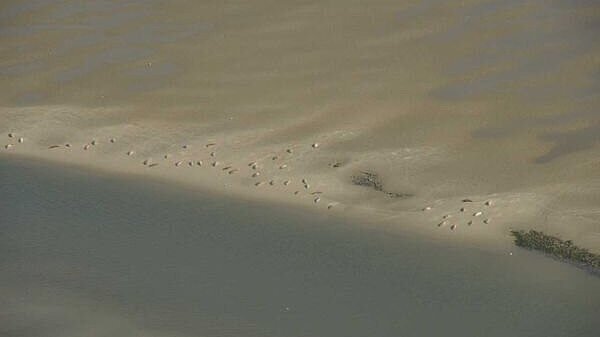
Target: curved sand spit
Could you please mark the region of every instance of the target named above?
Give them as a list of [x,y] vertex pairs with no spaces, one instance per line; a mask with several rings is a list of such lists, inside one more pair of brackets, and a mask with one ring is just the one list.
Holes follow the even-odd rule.
[[[433,185],[416,188],[410,184],[400,183],[390,175],[383,176],[387,191],[394,189],[394,193],[378,193],[379,183],[374,187],[354,185],[350,178],[355,172],[381,170],[393,158],[391,165],[407,165],[412,157],[425,161],[435,150],[404,150],[406,162],[398,161],[396,157],[372,154],[365,156],[359,154],[355,159],[334,149],[336,141],[323,134],[319,142],[293,142],[277,144],[262,144],[255,139],[260,139],[260,132],[232,132],[226,135],[189,136],[183,146],[169,140],[173,135],[147,137],[147,133],[157,135],[160,131],[140,128],[138,138],[127,124],[102,132],[98,131],[92,140],[75,131],[69,138],[66,129],[40,131],[35,127],[5,132],[5,153],[26,155],[77,164],[82,164],[124,172],[150,174],[221,190],[226,188],[250,197],[257,197],[279,202],[286,202],[344,214],[359,214],[373,220],[403,224],[410,223],[415,229],[444,236],[475,239],[504,237],[509,228],[520,225],[531,227],[548,224],[548,219],[539,224],[536,219],[549,211],[549,199],[547,194],[533,192],[495,193],[466,196],[456,189],[453,196],[439,197],[427,190],[437,188]],[[152,161],[151,157],[162,157],[168,165],[160,165]],[[202,169],[205,160],[213,167],[222,166],[221,170]],[[589,246],[591,250],[600,245],[592,234]],[[416,166],[423,167],[423,161],[414,161]],[[185,162],[185,167],[198,169],[180,170]],[[268,189],[254,189],[267,184]],[[578,231],[564,231],[570,235]],[[341,166],[339,157],[345,157]],[[139,156],[146,157],[139,162]]]

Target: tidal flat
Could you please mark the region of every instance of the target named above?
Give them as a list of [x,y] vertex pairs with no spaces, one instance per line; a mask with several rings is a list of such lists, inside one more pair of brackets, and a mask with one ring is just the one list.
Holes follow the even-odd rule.
[[0,193],[0,302],[0,335],[19,336],[220,336],[598,336],[598,279],[580,269],[514,246],[512,232],[532,230],[576,243],[578,253],[600,254],[600,46],[597,42],[600,13],[598,1],[538,0],[468,0],[457,2],[430,0],[231,1],[7,0],[0,2]]

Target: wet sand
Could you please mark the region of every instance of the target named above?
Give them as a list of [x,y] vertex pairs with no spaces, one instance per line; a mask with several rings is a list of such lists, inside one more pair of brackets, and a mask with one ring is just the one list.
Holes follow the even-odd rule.
[[209,194],[142,177],[124,176],[0,156],[1,233],[0,240],[0,302],[3,308],[0,318],[0,335],[13,336],[275,336],[453,336],[595,336],[600,328],[596,315],[600,307],[600,282],[596,276],[532,252],[514,248],[513,253],[468,247],[454,241],[432,239],[430,235],[397,231],[395,227],[356,222],[338,215],[311,213],[297,207],[278,208],[271,204]]
[[[340,1],[285,4],[273,1],[216,3],[154,2],[6,1],[0,8],[0,43],[3,57],[0,61],[0,136],[3,153],[47,159],[62,163],[163,178],[226,194],[310,207],[315,210],[343,213],[429,233],[434,237],[485,245],[509,241],[508,228],[537,229],[564,237],[596,252],[600,251],[600,137],[597,27],[598,7],[593,2],[539,1],[468,1],[452,4],[433,1],[378,1],[368,3]],[[377,172],[388,192],[409,197],[393,198],[377,190],[352,185],[352,177],[362,171]],[[465,197],[474,201],[461,213]],[[248,165],[256,160],[260,176]],[[202,167],[187,165],[202,160]]]

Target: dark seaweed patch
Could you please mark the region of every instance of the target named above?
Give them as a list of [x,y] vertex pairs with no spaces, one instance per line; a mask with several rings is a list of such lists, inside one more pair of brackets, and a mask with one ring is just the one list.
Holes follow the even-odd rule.
[[527,231],[520,230],[510,232],[514,236],[516,245],[522,247],[543,252],[559,259],[568,261],[583,267],[589,268],[596,272],[600,272],[600,255],[592,253],[587,250],[574,245],[571,240],[563,240],[557,237],[546,234],[540,231],[531,230]]
[[385,193],[388,197],[393,198],[405,198],[412,197],[414,194],[404,193],[390,192],[385,190],[383,183],[381,179],[377,173],[365,171],[361,171],[359,174],[352,176],[352,182],[354,185],[368,187],[372,188],[377,191]]

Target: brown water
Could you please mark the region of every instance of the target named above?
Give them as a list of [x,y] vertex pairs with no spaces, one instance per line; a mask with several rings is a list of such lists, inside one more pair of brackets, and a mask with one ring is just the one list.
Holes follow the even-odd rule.
[[5,336],[280,336],[546,336],[596,336],[600,330],[600,281],[597,276],[537,254],[515,248],[513,256],[440,242],[372,225],[358,224],[339,217],[314,216],[299,210],[285,209],[176,189],[172,185],[127,177],[114,177],[80,170],[0,157],[0,285],[0,335]]
[[[599,82],[597,36],[600,19],[600,9],[595,1],[465,1],[448,3],[444,1],[311,1],[168,1],[40,1],[4,1],[0,7],[0,41],[2,56],[0,63],[0,99],[5,106],[67,104],[91,107],[130,106],[129,118],[181,118],[210,120],[232,115],[241,120],[284,120],[299,114],[317,114],[326,126],[370,120],[370,134],[378,137],[370,145],[396,146],[408,142],[426,142],[415,129],[411,134],[399,124],[432,119],[445,129],[468,128],[480,139],[533,136],[540,137],[537,162],[547,162],[587,148],[598,142],[600,115],[598,111]],[[444,136],[440,130],[426,131],[437,138]],[[568,126],[571,132],[550,132]]]

